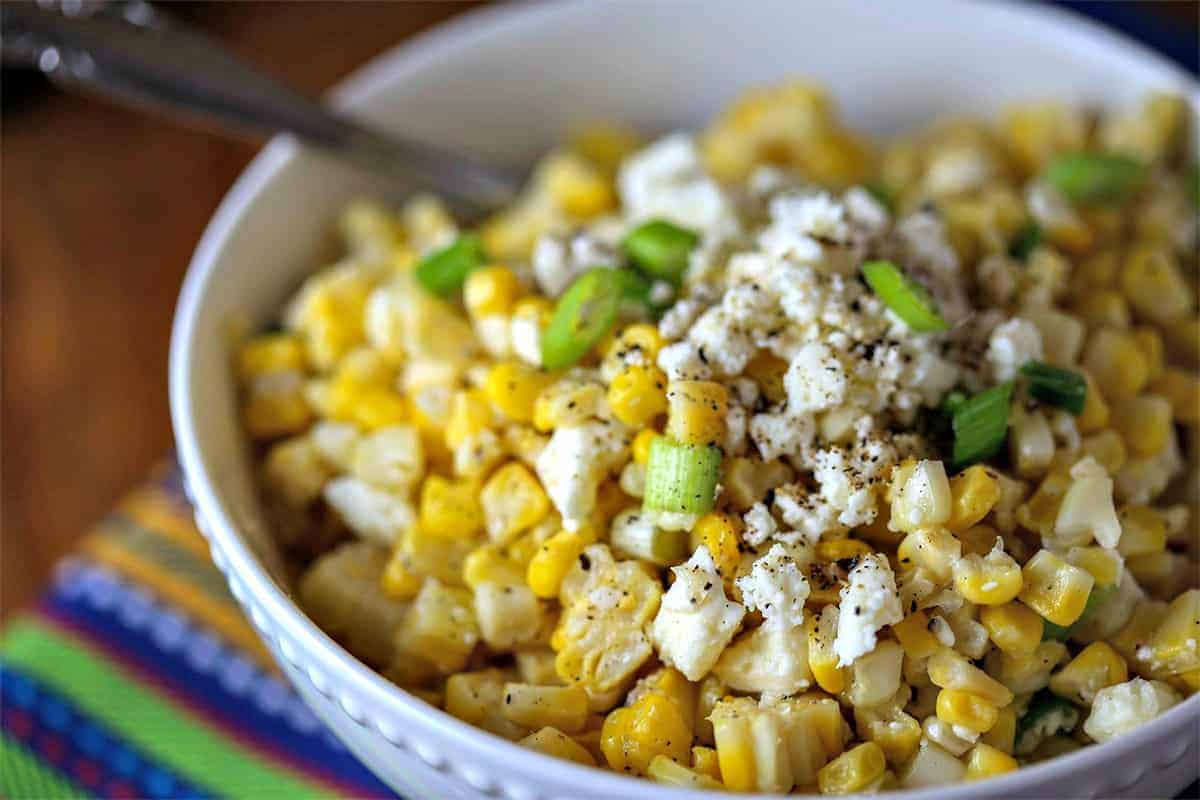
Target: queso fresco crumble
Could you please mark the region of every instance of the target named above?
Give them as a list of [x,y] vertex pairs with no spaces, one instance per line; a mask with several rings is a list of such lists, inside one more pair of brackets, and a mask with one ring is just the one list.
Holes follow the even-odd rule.
[[1154,94],[1137,108],[1101,114],[1051,103],[1015,107],[991,122],[955,118],[876,146],[845,129],[820,89],[799,82],[749,93],[703,130],[642,142],[623,128],[593,128],[544,159],[516,204],[472,229],[461,228],[434,198],[415,198],[397,212],[357,202],[340,219],[346,257],[310,277],[283,311],[280,330],[251,338],[238,353],[244,427],[259,448],[263,492],[277,538],[302,567],[298,598],[317,624],[404,689],[459,718],[540,752],[677,786],[745,791],[847,793],[981,779],[1115,737],[1161,714],[1200,688],[1200,599],[1195,518],[1200,454],[1200,317],[1197,313],[1197,172],[1184,156],[1189,112],[1182,99]]

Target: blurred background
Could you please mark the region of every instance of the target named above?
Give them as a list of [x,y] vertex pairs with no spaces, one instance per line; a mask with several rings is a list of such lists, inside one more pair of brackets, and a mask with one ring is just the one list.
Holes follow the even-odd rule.
[[[0,402],[0,617],[32,598],[56,560],[172,447],[165,386],[169,332],[176,296],[193,249],[215,207],[258,146],[194,130],[99,99],[58,90],[35,73],[5,70],[0,85],[0,357],[3,375]],[[171,13],[297,87],[317,94],[384,49],[473,5],[463,2],[211,2],[163,4]],[[1057,3],[1141,39],[1197,73],[1200,2],[1150,2]]]

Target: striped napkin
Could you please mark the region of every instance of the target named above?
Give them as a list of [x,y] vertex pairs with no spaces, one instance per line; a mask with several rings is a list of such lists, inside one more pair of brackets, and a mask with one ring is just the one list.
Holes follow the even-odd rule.
[[83,542],[79,553],[59,566],[51,586],[37,606],[13,617],[0,635],[0,795],[11,800],[45,800],[69,797],[153,798],[233,798],[396,797],[326,730],[281,676],[209,559],[207,544],[194,527],[176,464],[159,468],[148,483],[125,499]]

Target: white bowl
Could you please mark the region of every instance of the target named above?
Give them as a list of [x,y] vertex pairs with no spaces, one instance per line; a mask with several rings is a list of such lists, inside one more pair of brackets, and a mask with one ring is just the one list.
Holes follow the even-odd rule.
[[[1151,86],[1197,94],[1189,77],[1147,50],[1087,22],[1046,7],[937,1],[873,3],[694,0],[688,3],[584,2],[510,5],[469,13],[374,60],[333,94],[337,104],[383,126],[497,160],[525,162],[560,137],[571,121],[618,118],[653,129],[701,123],[748,86],[807,75],[829,86],[852,126],[869,132],[890,133],[946,112],[988,111],[1016,99],[1059,98],[1075,102],[1130,103]],[[238,180],[209,226],[195,254],[179,302],[171,349],[170,392],[175,435],[200,526],[211,542],[214,559],[280,665],[315,712],[382,779],[409,797],[606,798],[681,798],[687,793],[542,756],[469,726],[395,688],[330,640],[296,607],[259,511],[228,368],[227,327],[234,320],[265,321],[304,275],[318,267],[335,211],[351,196],[372,188],[367,181],[281,140],[273,141]],[[1128,736],[991,781],[899,795],[905,797],[1169,796],[1197,777],[1199,695]]]

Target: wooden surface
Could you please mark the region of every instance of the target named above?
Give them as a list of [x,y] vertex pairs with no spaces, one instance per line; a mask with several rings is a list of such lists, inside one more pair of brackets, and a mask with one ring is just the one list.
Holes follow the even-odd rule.
[[[5,73],[0,153],[0,358],[3,370],[0,391],[0,485],[0,616],[34,597],[52,565],[88,527],[171,446],[166,387],[166,366],[172,309],[190,254],[216,204],[257,148],[91,98],[58,92],[26,76]],[[277,75],[308,91],[321,91],[378,52],[462,9],[464,3],[220,3],[173,6],[169,9]]]

